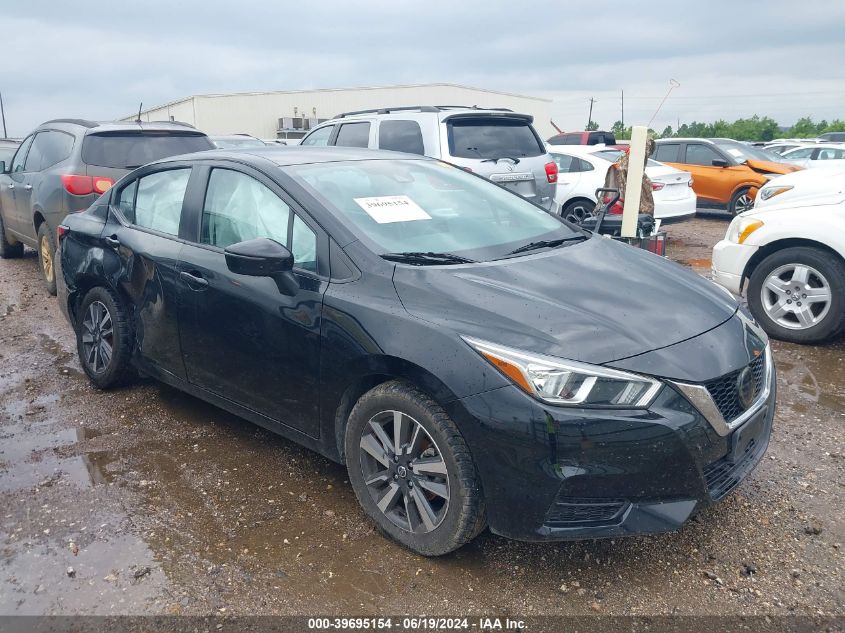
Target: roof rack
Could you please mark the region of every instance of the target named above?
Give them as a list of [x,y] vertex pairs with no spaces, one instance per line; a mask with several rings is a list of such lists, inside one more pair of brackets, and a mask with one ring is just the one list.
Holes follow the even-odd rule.
[[42,124],[43,125],[54,123],[61,123],[74,124],[89,128],[99,127],[100,123],[88,120],[81,119],[65,118],[60,118],[47,121]]
[[488,110],[511,112],[513,111],[507,108],[480,108],[476,105],[471,106],[461,105],[437,105],[433,106],[427,105],[419,105],[415,106],[407,106],[395,107],[377,108],[346,112],[338,114],[335,119],[364,114],[388,114],[394,112],[408,111],[431,112],[438,112],[451,109]]

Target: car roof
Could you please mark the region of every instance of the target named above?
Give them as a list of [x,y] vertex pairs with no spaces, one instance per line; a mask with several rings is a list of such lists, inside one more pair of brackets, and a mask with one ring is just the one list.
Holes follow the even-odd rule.
[[123,121],[92,121],[81,119],[54,119],[45,122],[38,126],[34,131],[44,128],[72,130],[77,131],[81,127],[95,133],[106,132],[133,131],[138,130],[163,132],[168,131],[206,135],[187,123],[172,121],[135,121],[131,122]]
[[247,163],[269,161],[281,167],[294,165],[351,161],[378,160],[434,160],[427,157],[414,154],[374,149],[343,147],[317,147],[296,145],[290,146],[275,145],[261,148],[225,149],[209,150],[164,158],[152,164],[178,161],[195,160],[230,160]]

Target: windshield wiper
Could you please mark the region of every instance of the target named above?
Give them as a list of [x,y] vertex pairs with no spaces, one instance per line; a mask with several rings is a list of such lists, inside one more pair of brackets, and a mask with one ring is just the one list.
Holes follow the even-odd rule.
[[426,252],[400,252],[396,253],[386,253],[381,255],[382,258],[391,261],[416,265],[452,264],[471,263],[476,263],[474,260],[450,253]]
[[559,246],[567,242],[576,241],[587,239],[586,236],[580,235],[576,235],[574,236],[550,240],[542,240],[531,242],[515,249],[507,255],[513,255],[543,248],[551,248]]
[[519,164],[520,160],[519,158],[507,156],[503,156],[496,158],[488,158],[481,161],[482,162],[498,162],[499,160],[506,159],[513,161],[514,164]]

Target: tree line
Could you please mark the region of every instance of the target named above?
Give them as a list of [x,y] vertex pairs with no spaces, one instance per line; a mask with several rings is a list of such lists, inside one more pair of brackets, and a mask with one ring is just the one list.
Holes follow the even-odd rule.
[[[840,119],[815,121],[810,117],[802,117],[789,129],[783,130],[777,122],[769,117],[755,115],[749,118],[740,118],[731,123],[721,119],[711,123],[696,122],[684,123],[676,129],[669,125],[661,132],[650,129],[648,133],[658,138],[681,137],[729,138],[744,141],[768,141],[778,138],[814,138],[823,133],[845,131],[845,121]],[[632,127],[624,127],[622,121],[616,121],[610,129],[617,139],[630,139]],[[598,125],[592,122],[595,129],[601,129]]]

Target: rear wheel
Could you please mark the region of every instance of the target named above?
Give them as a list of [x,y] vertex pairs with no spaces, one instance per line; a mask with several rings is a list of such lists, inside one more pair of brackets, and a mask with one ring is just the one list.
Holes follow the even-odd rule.
[[55,247],[51,232],[45,221],[38,228],[38,258],[45,284],[49,294],[56,296],[57,292],[54,263]]
[[587,200],[575,200],[566,204],[562,209],[561,216],[565,219],[576,224],[580,224],[584,220],[593,216],[596,204]]
[[345,432],[345,456],[352,486],[364,510],[383,532],[410,549],[425,556],[443,555],[460,547],[474,538],[485,526],[484,501],[474,463],[465,442],[452,421],[441,407],[428,396],[407,383],[392,381],[378,386],[362,396],[353,409]]
[[7,259],[20,257],[23,253],[23,244],[19,242],[15,242],[13,243],[8,240],[5,232],[5,228],[2,216],[0,212],[0,258]]
[[134,373],[130,364],[132,333],[127,311],[121,299],[110,290],[104,287],[95,287],[86,294],[81,304],[77,318],[77,348],[80,361],[84,371],[95,386],[101,389],[107,389],[125,384],[133,377]]
[[794,247],[784,249],[768,256],[755,268],[749,280],[748,301],[753,314],[767,332],[775,338],[800,344],[820,342],[837,336],[845,332],[845,263],[830,253],[811,247]]
[[734,216],[753,208],[754,201],[750,193],[750,187],[745,187],[736,191],[729,202],[728,209],[729,213]]

